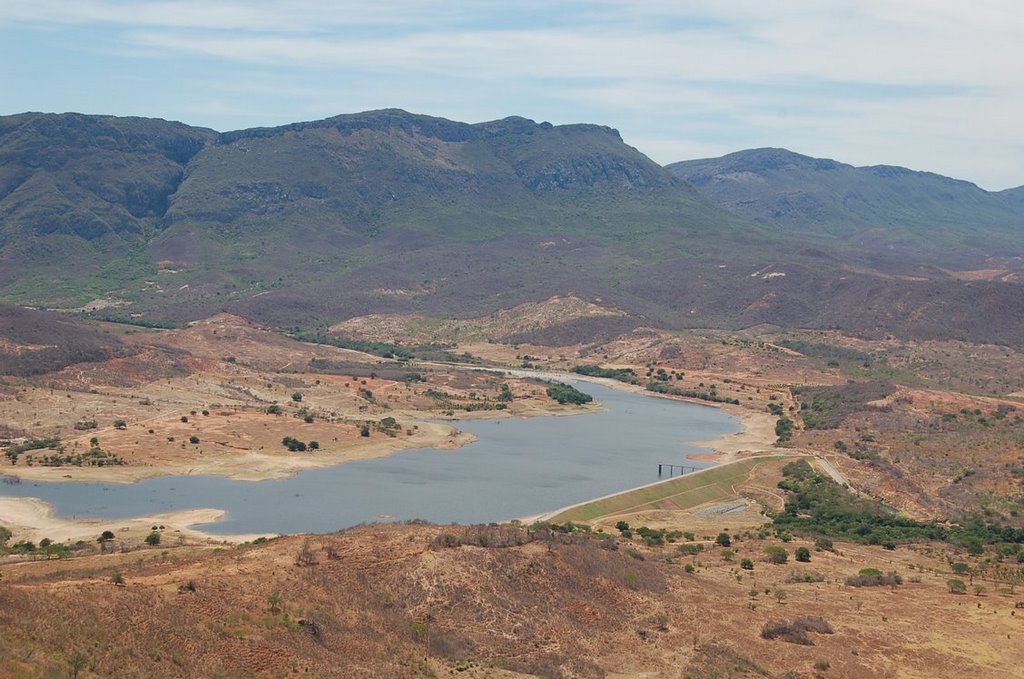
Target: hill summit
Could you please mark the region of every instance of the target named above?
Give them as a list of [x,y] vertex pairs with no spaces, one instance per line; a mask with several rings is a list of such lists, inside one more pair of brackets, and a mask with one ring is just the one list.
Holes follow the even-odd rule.
[[[620,309],[636,324],[666,327],[741,327],[765,322],[792,327],[838,327],[857,333],[971,337],[986,341],[1020,342],[1024,311],[1015,278],[1022,254],[1020,199],[1015,193],[989,194],[968,183],[895,168],[860,168],[767,148],[663,168],[629,145],[611,127],[583,124],[557,126],[516,116],[473,125],[389,108],[275,127],[221,133],[162,120],[69,114],[28,113],[0,118],[0,302],[65,309],[102,308],[101,315],[133,318],[135,322],[183,322],[225,311],[284,328],[319,328],[370,313],[414,313],[438,318],[471,318],[562,294]],[[976,270],[1004,272],[978,277]]]

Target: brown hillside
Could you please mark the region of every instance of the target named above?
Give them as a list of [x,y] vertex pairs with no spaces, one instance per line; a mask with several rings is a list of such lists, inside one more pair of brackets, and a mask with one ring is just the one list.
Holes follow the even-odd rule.
[[[811,563],[771,566],[760,557],[767,543],[752,536],[734,543],[735,558],[751,556],[755,570],[743,571],[712,545],[697,557],[680,556],[673,546],[648,548],[514,527],[375,526],[327,536],[283,538],[261,546],[202,552],[153,550],[5,567],[0,594],[0,665],[9,677],[56,676],[80,666],[79,677],[310,676],[332,677],[513,676],[511,672],[553,677],[643,676],[658,677],[859,677],[1012,676],[1024,658],[1012,599],[995,592],[978,597],[949,594],[941,562],[920,551],[842,546],[839,553],[815,552]],[[766,621],[820,615],[835,633],[810,635],[812,646],[760,638]],[[901,587],[849,588],[838,582],[865,565],[898,571],[911,578]],[[111,583],[114,573],[123,573],[124,586]],[[803,582],[819,573],[823,582]]]

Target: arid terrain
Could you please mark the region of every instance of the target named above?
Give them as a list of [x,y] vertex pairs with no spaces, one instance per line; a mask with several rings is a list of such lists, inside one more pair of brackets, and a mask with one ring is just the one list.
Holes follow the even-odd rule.
[[[434,526],[370,526],[334,535],[282,538],[260,545],[225,549],[161,548],[64,560],[28,562],[5,567],[0,597],[4,630],[0,650],[5,676],[212,676],[298,676],[659,677],[874,677],[1015,676],[1024,658],[1016,599],[987,581],[980,595],[950,593],[944,548],[924,544],[893,552],[845,543],[823,552],[804,540],[782,543],[732,525],[735,540],[728,550],[711,543],[720,527],[699,531],[695,539],[655,548],[599,535],[582,536],[522,527],[439,527]],[[808,645],[761,637],[765,624],[802,618],[816,618]],[[856,587],[844,584],[866,566],[901,575],[903,585]],[[766,562],[765,547],[810,548],[810,562],[776,565]],[[703,547],[693,556],[679,551],[684,545]],[[737,565],[743,557],[753,560],[751,571]]]
[[[236,316],[221,315],[172,330],[91,323],[106,354],[0,380],[0,424],[8,451],[3,472],[25,480],[92,479],[125,483],[155,475],[213,473],[240,479],[268,478],[422,446],[454,447],[469,441],[448,418],[570,415],[581,406],[556,404],[535,376],[587,368],[627,372],[580,375],[625,389],[716,404],[741,417],[745,431],[710,443],[705,458],[723,466],[527,523],[481,526],[371,525],[325,536],[208,536],[188,526],[217,520],[216,512],[185,512],[113,522],[67,520],[32,499],[0,499],[0,525],[10,531],[0,561],[0,676],[229,676],[866,677],[1015,676],[1023,662],[1015,543],[995,540],[976,548],[955,539],[907,539],[890,546],[773,526],[773,516],[803,517],[786,488],[786,465],[806,459],[823,483],[848,483],[850,502],[882,501],[903,513],[890,515],[951,526],[978,520],[1020,529],[1024,470],[1024,362],[1014,349],[961,342],[868,341],[831,332],[784,331],[768,326],[739,332],[626,329],[607,342],[530,343],[571,318],[617,318],[616,311],[558,298],[494,318],[456,322],[394,316],[360,317],[332,329],[325,340],[366,350],[299,341]],[[45,344],[8,341],[2,346],[10,365],[26,364]],[[881,585],[847,584],[865,569],[878,569]],[[402,347],[430,347],[424,357],[383,357]],[[772,547],[786,550],[785,564],[770,563]]]

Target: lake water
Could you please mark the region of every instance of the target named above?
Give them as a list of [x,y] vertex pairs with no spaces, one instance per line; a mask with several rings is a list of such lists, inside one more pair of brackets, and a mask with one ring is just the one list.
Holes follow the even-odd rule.
[[440,523],[470,523],[498,521],[542,513],[658,480],[658,463],[684,463],[688,454],[702,450],[687,442],[712,439],[742,429],[737,419],[717,408],[626,392],[592,383],[574,383],[599,401],[608,410],[576,416],[457,421],[454,425],[480,439],[458,450],[413,449],[382,458],[304,471],[286,479],[251,482],[212,476],[177,476],[152,479],[133,484],[63,483],[22,482],[16,485],[0,485],[0,496],[35,497],[52,504],[60,517],[112,519],[207,507],[227,510],[224,520],[200,527],[216,534],[329,532],[390,516],[395,520],[422,519]]

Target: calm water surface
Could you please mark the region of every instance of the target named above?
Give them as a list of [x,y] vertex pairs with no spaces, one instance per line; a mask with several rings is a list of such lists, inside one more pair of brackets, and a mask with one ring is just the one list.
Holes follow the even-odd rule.
[[701,449],[687,442],[712,439],[742,429],[737,419],[716,408],[630,393],[591,383],[576,384],[606,407],[607,411],[568,417],[458,421],[455,425],[481,439],[458,450],[411,449],[388,457],[305,471],[287,479],[250,482],[211,476],[167,476],[133,484],[55,483],[26,482],[0,486],[1,496],[36,497],[52,504],[60,517],[116,518],[208,507],[227,510],[224,520],[201,527],[217,534],[328,532],[389,516],[397,520],[419,518],[441,523],[468,523],[498,521],[540,513],[658,480],[657,463],[679,463]]

